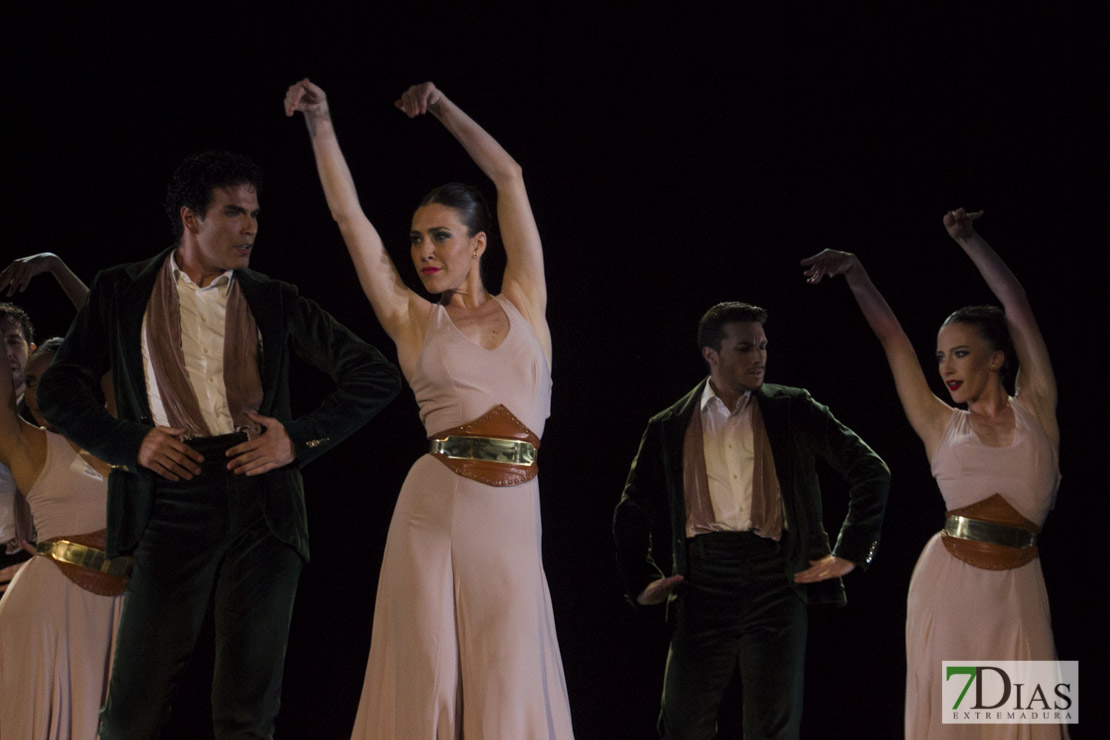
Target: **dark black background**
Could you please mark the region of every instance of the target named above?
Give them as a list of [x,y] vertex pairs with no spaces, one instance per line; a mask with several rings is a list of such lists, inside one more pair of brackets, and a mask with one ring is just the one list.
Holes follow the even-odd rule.
[[[1024,281],[1051,350],[1060,388],[1063,485],[1041,549],[1060,658],[1081,660],[1083,721],[1072,736],[1097,738],[1106,729],[1104,640],[1095,605],[1105,580],[1100,533],[1105,525],[1103,396],[1105,233],[1105,31],[1093,15],[1060,6],[1037,11],[996,3],[816,10],[799,4],[519,5],[514,9],[415,7],[353,10],[317,2],[286,12],[247,2],[125,11],[102,3],[74,3],[43,10],[5,10],[3,260],[45,250],[58,252],[87,282],[101,266],[147,257],[169,244],[161,203],[166,179],[183,155],[214,146],[245,151],[266,169],[261,237],[251,267],[291,282],[388,355],[394,351],[369,310],[323,200],[302,121],[282,117],[286,85],[306,75],[324,87],[367,212],[415,287],[405,245],[411,209],[427,189],[450,179],[488,183],[434,119],[407,120],[391,103],[411,83],[431,79],[496,136],[522,165],[545,246],[555,352],[553,413],[544,438],[544,551],[576,730],[580,738],[652,738],[667,637],[660,612],[634,614],[622,601],[611,553],[610,517],[646,419],[690,388],[705,372],[693,342],[696,319],[713,302],[739,298],[771,309],[769,381],[806,386],[885,456],[895,475],[882,548],[870,572],[848,576],[849,606],[811,614],[805,737],[893,738],[901,735],[906,590],[913,563],[944,512],[920,445],[902,414],[881,352],[842,283],[806,286],[797,261],[828,246],[857,252],[889,299],[928,367],[939,320],[958,305],[991,300],[988,289],[940,225],[943,211],[960,205],[987,210],[978,227]],[[395,496],[410,463],[425,447],[410,391],[374,422],[306,471],[314,555],[302,578],[289,647],[279,735],[289,738],[346,738],[364,673],[380,556]],[[179,701],[174,736],[196,738],[208,732],[204,659],[200,658]],[[18,300],[37,318],[41,337],[64,332],[72,312],[47,278]],[[324,378],[301,368],[299,404],[306,409],[328,389]],[[835,532],[843,511],[843,485],[827,476],[827,526]]]

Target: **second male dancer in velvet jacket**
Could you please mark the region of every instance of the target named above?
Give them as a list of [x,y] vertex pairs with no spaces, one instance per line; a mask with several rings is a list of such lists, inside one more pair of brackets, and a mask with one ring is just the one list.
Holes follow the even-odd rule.
[[[785,740],[799,736],[808,604],[845,603],[842,575],[871,561],[876,549],[889,486],[889,470],[866,444],[803,389],[764,383],[767,354],[764,309],[741,303],[724,303],[710,308],[699,324],[699,345],[711,375],[649,422],[614,517],[617,558],[629,599],[640,606],[671,600],[675,624],[665,674],[659,730],[669,740],[715,738],[720,699],[736,671],[743,683],[744,737]],[[822,504],[815,463],[821,457],[845,478],[850,488],[850,507],[833,549],[822,523]],[[652,558],[651,531],[655,522],[668,522],[673,561],[667,577]]]

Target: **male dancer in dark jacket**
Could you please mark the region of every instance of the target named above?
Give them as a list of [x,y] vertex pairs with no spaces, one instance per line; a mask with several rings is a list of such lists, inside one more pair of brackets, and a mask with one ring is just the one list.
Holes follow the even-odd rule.
[[[721,303],[709,310],[699,324],[699,346],[711,374],[675,404],[650,419],[613,520],[618,563],[630,602],[641,605],[673,601],[674,630],[667,662],[659,726],[661,736],[673,740],[715,738],[721,696],[737,670],[743,684],[743,735],[752,738],[798,738],[800,725],[808,604],[845,602],[841,577],[857,566],[866,567],[875,553],[889,486],[889,471],[880,457],[803,389],[763,383],[767,354],[764,309],[741,303]],[[814,463],[820,456],[850,484],[850,506],[834,549],[822,525],[822,502]],[[652,558],[651,533],[654,522],[669,522],[672,574],[666,577]]]
[[[104,740],[156,738],[169,712],[178,678],[187,664],[209,602],[213,598],[217,656],[213,686],[213,721],[218,738],[271,737],[278,708],[285,650],[297,579],[309,551],[301,468],[361,427],[399,392],[397,368],[291,286],[247,269],[258,228],[260,170],[243,156],[211,151],[186,159],[171,179],[166,206],[178,243],[149,260],[110,268],[99,273],[39,391],[41,409],[58,431],[113,466],[109,477],[107,555],[135,557],[100,731]],[[336,387],[317,409],[296,419],[290,409],[289,366],[294,355],[330,375]],[[109,416],[97,394],[99,378],[112,370],[117,414]],[[257,325],[234,340],[232,314],[238,325]],[[155,308],[158,285],[166,299],[160,315]],[[158,334],[167,326],[174,339],[165,343]]]

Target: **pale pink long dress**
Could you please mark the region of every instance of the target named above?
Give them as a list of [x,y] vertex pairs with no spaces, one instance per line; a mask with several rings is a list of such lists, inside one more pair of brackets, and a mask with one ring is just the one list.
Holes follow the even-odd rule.
[[[1047,593],[1039,559],[1009,570],[987,570],[964,563],[948,553],[938,533],[931,538],[917,562],[909,587],[906,630],[907,672],[905,715],[905,738],[915,740],[990,738],[1000,740],[1067,737],[1066,727],[1047,725],[971,725],[941,724],[942,660],[1056,660]],[[955,409],[932,461],[932,472],[943,495],[946,510],[958,509],[999,493],[1023,516],[1041,526],[1054,503],[1059,478],[1057,458],[1051,442],[1030,410],[1018,399],[1009,400],[1017,422],[1012,444],[1006,447],[987,447],[978,440],[966,411]]]
[[[388,536],[374,614],[371,649],[353,736],[359,740],[501,739],[572,738],[572,728],[561,660],[542,560],[538,478],[517,486],[493,487],[456,475],[432,455],[423,455],[413,465],[399,495]],[[496,297],[511,324],[506,339],[494,350],[485,350],[468,339],[455,327],[443,307],[435,305],[411,382],[428,435],[472,421],[501,403],[540,437],[550,409],[551,378],[542,347],[527,322],[507,299]]]
[[[124,597],[99,596],[76,586],[51,560],[41,556],[30,559],[16,576],[0,604],[0,737],[4,740],[38,740],[91,739],[96,736],[99,709],[105,697],[115,637]],[[98,531],[106,527],[106,480],[61,437],[47,432],[47,457],[43,470],[26,496],[40,540]]]

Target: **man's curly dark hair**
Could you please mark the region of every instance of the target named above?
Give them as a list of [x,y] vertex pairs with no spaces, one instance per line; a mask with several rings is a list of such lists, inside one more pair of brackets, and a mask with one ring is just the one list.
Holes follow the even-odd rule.
[[187,207],[202,218],[211,202],[214,189],[249,185],[260,193],[263,173],[260,167],[243,155],[225,151],[211,150],[187,157],[176,169],[168,185],[165,203],[165,212],[170,222],[174,243],[179,245],[183,232],[183,224],[180,214],[182,208]]
[[2,302],[0,305],[0,322],[11,322],[20,326],[25,340],[29,345],[34,344],[34,336],[33,325],[29,316],[25,310],[14,304],[9,302]]

